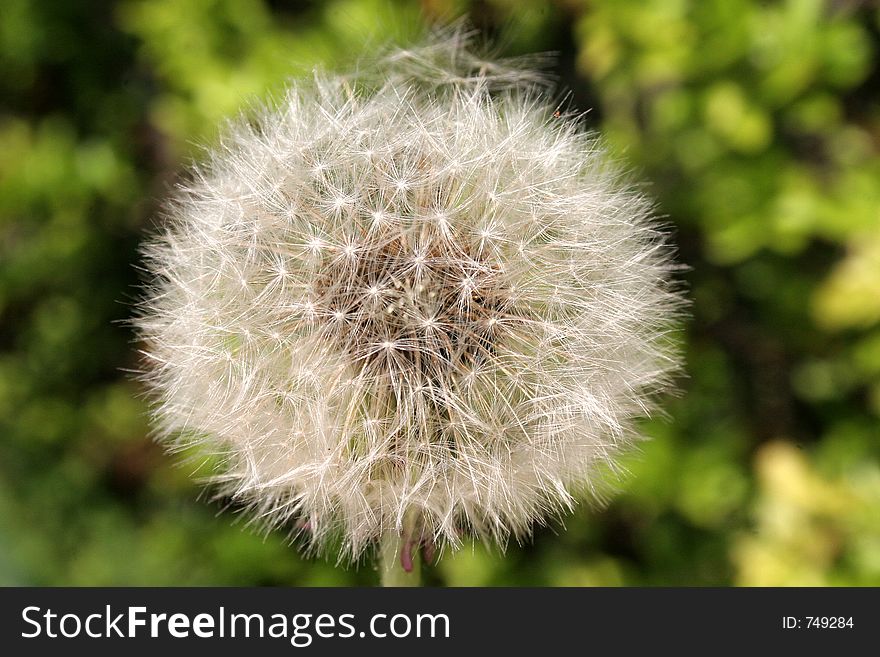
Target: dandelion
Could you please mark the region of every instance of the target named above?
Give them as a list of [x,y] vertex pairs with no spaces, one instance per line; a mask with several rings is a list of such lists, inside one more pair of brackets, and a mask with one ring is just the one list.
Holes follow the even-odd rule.
[[302,536],[316,549],[333,545],[342,558],[355,558],[380,543],[408,570],[420,548],[459,547],[466,534],[501,543],[527,536],[533,526],[569,510],[582,492],[595,491],[618,453],[639,438],[634,421],[648,413],[678,363],[669,335],[680,302],[670,281],[670,247],[652,218],[651,203],[627,184],[593,135],[550,103],[546,82],[517,63],[485,61],[472,52],[465,34],[437,35],[419,48],[394,51],[355,74],[294,82],[281,103],[234,124],[168,207],[166,227],[146,248],[146,267],[153,277],[136,321],[145,345],[144,379],[154,395],[156,431],[167,445],[217,455],[215,479],[221,493],[252,507],[257,518]]

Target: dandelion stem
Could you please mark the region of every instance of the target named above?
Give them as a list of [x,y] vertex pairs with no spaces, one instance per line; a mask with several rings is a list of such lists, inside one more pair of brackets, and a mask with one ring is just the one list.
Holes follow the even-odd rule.
[[388,532],[381,538],[379,560],[379,567],[382,587],[418,587],[421,583],[421,554],[420,543],[406,527],[402,533]]

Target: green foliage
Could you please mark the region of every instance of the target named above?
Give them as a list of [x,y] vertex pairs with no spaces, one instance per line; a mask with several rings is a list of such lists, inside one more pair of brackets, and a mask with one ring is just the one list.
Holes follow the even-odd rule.
[[676,233],[694,308],[684,337],[689,366],[681,397],[668,401],[669,418],[645,423],[652,440],[625,461],[609,505],[585,508],[504,555],[478,547],[447,556],[427,572],[429,583],[453,585],[880,584],[880,163],[880,13],[868,3],[809,0],[619,0],[511,2],[342,0],[286,3],[263,0],[129,0],[77,3],[5,0],[0,22],[0,438],[0,582],[30,584],[363,584],[378,580],[370,565],[347,569],[301,557],[277,533],[264,537],[219,511],[223,503],[201,500],[190,475],[198,464],[164,454],[149,440],[144,401],[123,371],[136,365],[137,347],[124,323],[137,282],[137,246],[182,165],[217,134],[219,120],[318,64],[339,64],[386,38],[411,39],[426,23],[467,13],[511,54],[545,49],[560,52],[556,73],[613,148],[636,167]]

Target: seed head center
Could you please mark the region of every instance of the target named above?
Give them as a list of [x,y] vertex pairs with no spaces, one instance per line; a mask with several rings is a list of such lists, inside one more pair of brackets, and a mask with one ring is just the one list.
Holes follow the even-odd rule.
[[[473,255],[479,249],[462,249],[440,242],[436,246],[413,251],[400,236],[373,247],[364,246],[352,257],[327,261],[316,288],[320,314],[328,321],[321,322],[319,330],[346,353],[358,367],[372,374],[394,377],[410,374],[416,386],[457,373],[462,375],[471,370],[493,350],[493,334],[508,305],[509,297],[501,280],[500,268]],[[342,317],[345,321],[330,321]]]

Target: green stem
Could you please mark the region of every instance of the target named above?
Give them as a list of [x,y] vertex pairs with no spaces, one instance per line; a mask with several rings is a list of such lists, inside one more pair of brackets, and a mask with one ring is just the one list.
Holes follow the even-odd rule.
[[[379,561],[379,567],[382,587],[418,587],[421,583],[421,550],[417,539],[413,538],[411,532],[405,527],[402,536],[395,532],[388,532],[381,538]],[[412,569],[408,572],[404,569],[402,555],[406,549],[411,555]]]

